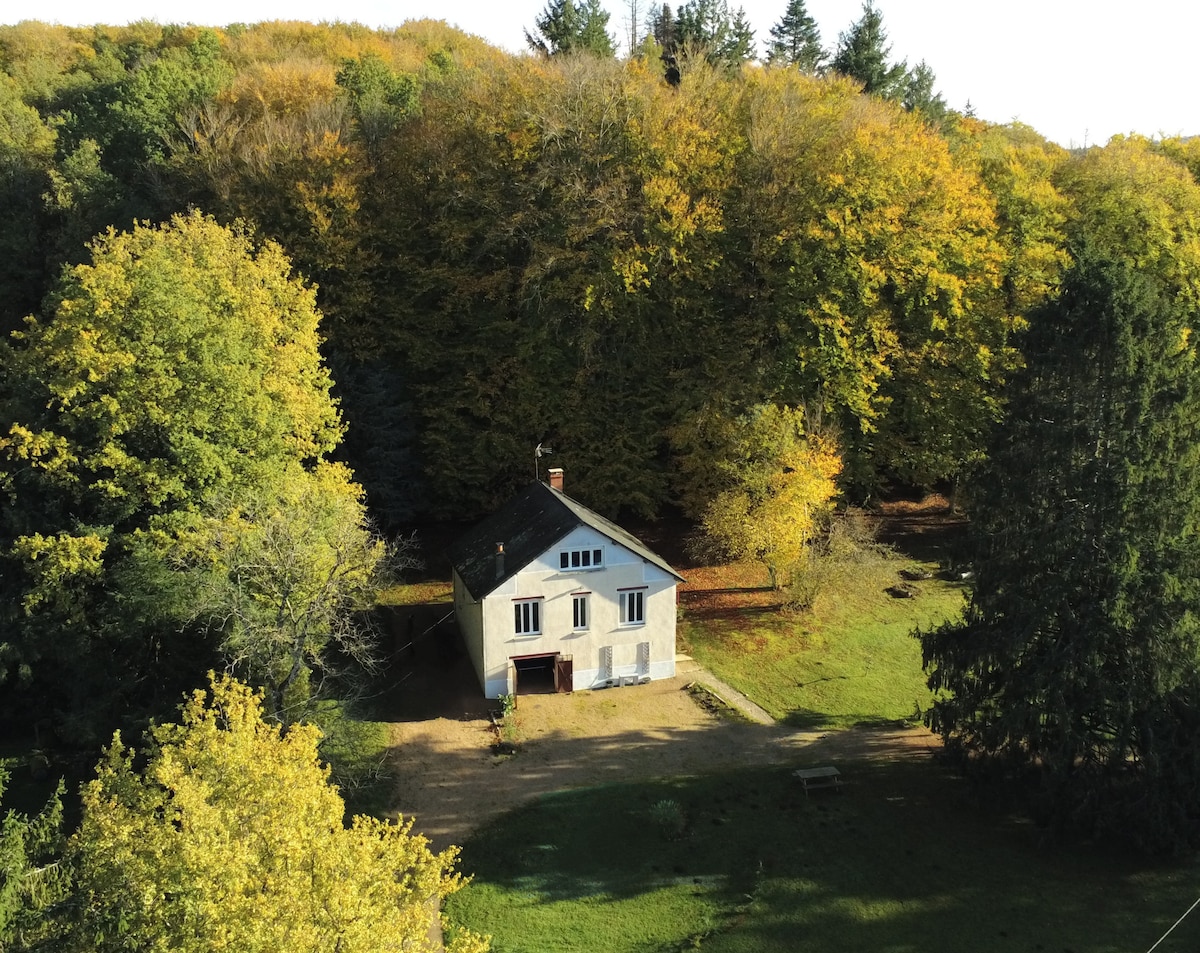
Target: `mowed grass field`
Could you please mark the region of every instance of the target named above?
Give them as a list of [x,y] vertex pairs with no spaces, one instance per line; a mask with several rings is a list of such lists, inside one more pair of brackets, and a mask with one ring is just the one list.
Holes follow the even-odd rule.
[[[706,567],[690,570],[681,600],[684,610],[679,629],[679,645],[714,674],[753,699],[776,719],[798,728],[830,728],[919,718],[932,700],[921,667],[920,644],[912,634],[918,627],[929,628],[959,614],[964,604],[963,583],[938,579],[937,566],[898,555],[843,568],[818,594],[811,609],[791,610],[783,603],[788,594],[765,589],[766,572],[751,565]],[[898,572],[919,569],[935,574],[931,579],[908,584],[909,598],[894,598],[886,588],[906,584]]]

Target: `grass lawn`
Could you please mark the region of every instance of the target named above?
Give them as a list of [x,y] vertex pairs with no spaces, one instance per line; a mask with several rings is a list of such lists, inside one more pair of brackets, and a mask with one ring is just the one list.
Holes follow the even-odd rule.
[[[446,906],[453,921],[493,935],[496,952],[641,953],[701,948],[714,953],[861,953],[922,953],[926,951],[1110,953],[1147,950],[1200,893],[1200,869],[1194,864],[1163,867],[1083,846],[1052,850],[1040,845],[1039,832],[980,803],[966,783],[934,764],[904,763],[846,765],[846,793],[820,792],[806,799],[786,768],[748,769],[729,774],[567,792],[543,798],[482,830],[464,848],[463,867],[477,879]],[[1156,953],[1182,953],[1200,947],[1200,915],[1179,927]]]
[[932,700],[921,669],[920,644],[910,635],[917,626],[929,627],[957,614],[963,606],[963,584],[931,579],[909,584],[913,598],[892,598],[884,589],[900,582],[899,569],[938,568],[900,555],[840,573],[818,596],[811,610],[783,610],[783,595],[765,589],[766,571],[749,565],[701,568],[687,572],[688,584],[680,600],[685,610],[679,628],[679,645],[709,670],[751,698],[777,719],[798,728],[826,728],[918,718]]

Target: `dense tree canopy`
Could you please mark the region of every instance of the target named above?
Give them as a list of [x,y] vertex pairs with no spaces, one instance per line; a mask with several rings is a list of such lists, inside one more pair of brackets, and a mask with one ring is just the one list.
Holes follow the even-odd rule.
[[[548,437],[571,454],[577,491],[602,509],[653,513],[689,491],[673,477],[671,433],[705,408],[715,389],[734,415],[767,400],[821,408],[842,433],[846,480],[864,486],[893,476],[925,483],[953,474],[979,452],[1011,354],[1005,335],[1026,301],[996,288],[1037,268],[1052,288],[1055,228],[1031,233],[996,203],[974,134],[947,141],[838,81],[724,70],[753,53],[744,16],[725,4],[704,2],[662,7],[652,19],[663,52],[704,49],[708,56],[680,62],[687,81],[674,93],[638,55],[624,63],[507,57],[437,24],[411,24],[389,35],[341,25],[269,24],[218,32],[142,25],[95,33],[23,26],[0,30],[2,61],[13,85],[12,126],[28,215],[10,220],[13,248],[76,246],[127,201],[156,201],[164,211],[196,205],[227,221],[243,219],[285,247],[300,269],[319,283],[327,343],[349,432],[344,451],[364,482],[371,508],[391,521],[432,514],[470,516],[488,509],[525,476],[529,447]],[[64,114],[78,98],[99,102],[98,62],[129,90],[190,57],[205,67],[160,110],[155,150],[121,163],[100,112],[76,133]],[[46,290],[40,259],[10,258],[12,300],[37,301]],[[781,24],[803,41],[805,10],[793,3]],[[580,4],[547,6],[546,14],[587,13]],[[923,109],[900,92],[896,103]]]
[[[186,701],[180,721],[152,727],[140,756],[115,738],[84,791],[82,822],[69,847],[78,886],[69,917],[75,949],[101,951],[138,949],[204,953],[214,950],[372,953],[379,950],[434,950],[429,926],[443,898],[463,885],[454,868],[456,849],[433,855],[423,837],[411,833],[411,824],[358,816],[345,824],[345,806],[317,755],[318,730],[312,726],[294,725],[285,732],[264,720],[259,699],[244,685],[222,678]],[[479,953],[487,945],[465,932],[446,948],[457,953]]]
[[1122,140],[1070,154],[1022,125],[995,125],[946,109],[929,65],[892,61],[880,10],[868,2],[827,63],[804,2],[785,4],[767,55],[777,69],[742,68],[756,54],[745,12],[721,0],[655,6],[645,39],[631,22],[629,57],[617,60],[599,0],[552,0],[535,23],[534,55],[509,55],[441,22],[421,21],[383,32],[352,24],[267,23],[214,29],[141,22],[122,27],[0,26],[0,559],[0,716],[15,725],[50,716],[84,745],[118,718],[149,715],[219,662],[264,687],[271,716],[289,721],[339,657],[370,661],[371,641],[351,624],[390,561],[367,513],[394,530],[421,519],[475,519],[527,480],[533,447],[551,442],[578,498],[610,515],[682,513],[726,528],[727,547],[783,566],[797,551],[783,499],[819,512],[835,489],[847,500],[895,482],[927,486],[980,471],[975,517],[988,545],[965,626],[931,635],[925,647],[944,694],[936,718],[949,739],[1045,768],[1053,816],[1117,824],[1140,795],[1146,840],[1192,835],[1180,807],[1191,797],[1192,624],[1182,605],[1193,597],[1190,340],[1200,292],[1196,140]]
[[[412,368],[408,378],[428,441],[420,451],[437,490],[486,510],[512,489],[479,464],[505,458],[522,478],[530,447],[549,435],[568,459],[577,491],[605,505],[652,512],[681,487],[668,477],[669,435],[721,395],[737,413],[769,398],[821,406],[846,433],[857,474],[898,471],[921,481],[954,471],[995,412],[995,387],[1010,356],[1005,341],[1009,319],[997,294],[1002,258],[988,195],[935,134],[893,105],[865,100],[846,82],[821,82],[792,71],[758,72],[735,83],[694,63],[685,86],[674,92],[640,63],[527,64],[430,91],[421,114],[395,144],[393,184],[402,170],[429,170],[388,196],[388,246],[400,253],[388,283],[396,316],[383,333]],[[498,424],[511,410],[513,423],[479,429],[485,415]]]
[[[336,447],[342,427],[329,393],[331,381],[319,355],[314,290],[290,275],[290,263],[272,243],[257,248],[243,228],[227,229],[196,212],[159,227],[137,226],[128,233],[109,232],[91,245],[91,262],[64,271],[44,321],[32,319],[4,354],[4,434],[0,438],[0,488],[8,500],[0,519],[5,631],[0,653],[5,681],[74,714],[112,702],[146,678],[166,684],[209,656],[207,641],[179,631],[193,596],[163,561],[172,538],[222,506],[234,507],[249,494],[287,500],[283,488],[319,478],[349,488],[348,474],[322,478],[319,462]],[[68,700],[48,689],[70,671]]]

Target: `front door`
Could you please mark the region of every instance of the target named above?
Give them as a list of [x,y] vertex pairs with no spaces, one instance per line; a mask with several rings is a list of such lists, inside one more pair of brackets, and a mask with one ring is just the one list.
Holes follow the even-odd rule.
[[561,693],[571,692],[573,688],[573,656],[559,654],[555,660],[554,677],[555,691]]

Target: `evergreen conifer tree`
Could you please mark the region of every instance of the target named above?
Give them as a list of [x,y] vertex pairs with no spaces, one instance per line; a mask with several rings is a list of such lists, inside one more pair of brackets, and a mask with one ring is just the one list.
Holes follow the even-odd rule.
[[828,55],[822,47],[816,22],[808,12],[804,0],[790,0],[782,19],[769,30],[772,39],[768,49],[768,65],[794,66],[806,73],[818,73]]
[[648,26],[650,33],[662,49],[664,57],[674,56],[677,52],[679,39],[677,24],[672,9],[668,3],[664,3],[658,11],[651,15]]
[[905,60],[892,65],[888,59],[891,50],[883,24],[882,14],[873,4],[872,0],[866,0],[861,18],[839,37],[839,44],[831,65],[834,70],[863,83],[863,92],[893,99],[903,88],[907,75],[907,65]]
[[583,0],[578,4],[570,0],[550,0],[540,16],[535,19],[535,33],[525,30],[526,41],[531,50],[547,55],[558,55],[586,51],[599,56],[610,57],[615,53],[614,41],[607,30],[610,15],[601,5],[600,0]]
[[1167,850],[1200,839],[1200,752],[1194,742],[1200,731],[1200,534],[1200,394],[1191,308],[1162,276],[1106,249],[1080,251],[1059,299],[1034,314],[1025,348],[1029,365],[1015,383],[1008,425],[994,444],[974,497],[973,526],[978,545],[977,584],[963,619],[921,636],[930,686],[942,695],[931,714],[931,724],[953,745],[1021,769],[1035,769],[1043,780],[1038,811],[1049,824],[1131,834],[1146,847]]
[[905,109],[910,112],[916,111],[933,121],[940,120],[946,115],[947,109],[944,99],[934,89],[935,76],[932,69],[922,60],[915,68],[908,73],[903,86],[902,103]]
[[678,8],[675,20],[678,42],[684,53],[701,49],[709,62],[715,65],[736,66],[755,58],[754,35],[742,7],[732,12],[726,0],[690,0]]

